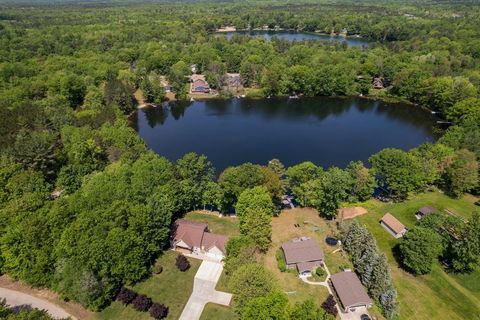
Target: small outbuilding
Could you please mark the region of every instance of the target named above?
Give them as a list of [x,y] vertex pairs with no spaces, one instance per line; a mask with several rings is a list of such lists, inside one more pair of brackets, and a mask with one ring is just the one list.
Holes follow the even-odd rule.
[[282,244],[281,248],[283,252],[287,268],[292,269],[297,269],[300,276],[311,276],[312,272],[318,267],[323,265],[324,259],[324,253],[318,244],[313,240],[303,236],[302,238],[293,240],[289,242]]
[[421,208],[416,212],[416,214],[415,215],[418,220],[424,217],[426,215],[434,212],[437,210],[434,207],[430,206],[426,206]]
[[351,271],[345,271],[335,274],[330,277],[330,283],[332,287],[340,307],[342,311],[346,313],[352,311],[356,308],[363,307],[370,308],[373,302],[367,293],[356,274]]
[[391,214],[387,213],[381,218],[380,223],[390,234],[396,238],[400,238],[401,237],[407,232],[407,228],[397,219]]

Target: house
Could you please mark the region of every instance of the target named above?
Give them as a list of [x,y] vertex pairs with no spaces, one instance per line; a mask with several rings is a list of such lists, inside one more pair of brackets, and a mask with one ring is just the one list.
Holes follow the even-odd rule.
[[359,279],[355,273],[351,271],[344,271],[339,273],[335,274],[330,277],[330,284],[333,289],[341,310],[346,313],[350,311],[354,311],[356,307],[357,308],[363,307],[368,308],[372,306],[373,301],[368,295],[365,289],[362,285]]
[[372,83],[374,89],[376,89],[381,90],[379,89],[384,89],[384,86],[383,79],[378,77],[374,77],[376,78],[373,78]]
[[226,73],[228,81],[228,84],[229,86],[238,87],[242,85],[241,77],[239,73]]
[[226,236],[210,233],[208,229],[208,225],[206,223],[190,221],[181,219],[175,221],[171,239],[171,245],[174,250],[187,254],[202,255],[218,260],[222,260],[225,256],[226,252],[226,244],[228,241],[228,237]]
[[191,76],[191,88],[190,93],[209,93],[210,91],[210,87],[207,81],[206,80],[204,75],[197,75],[195,74]]
[[318,267],[323,265],[324,261],[324,253],[318,244],[313,240],[307,237],[302,237],[299,239],[295,239],[289,242],[282,244],[281,248],[283,252],[287,268],[292,269],[297,269],[300,276],[311,276],[312,272]]
[[407,231],[406,227],[398,220],[392,215],[390,213],[386,213],[382,218],[379,223],[391,234],[396,238],[399,238],[403,236]]
[[424,217],[426,215],[434,212],[437,210],[434,207],[430,206],[426,206],[421,208],[416,212],[416,214],[415,215],[418,220]]

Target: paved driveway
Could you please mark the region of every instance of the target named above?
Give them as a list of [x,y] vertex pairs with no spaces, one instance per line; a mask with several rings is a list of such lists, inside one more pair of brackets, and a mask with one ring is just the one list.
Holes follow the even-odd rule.
[[344,320],[359,320],[361,319],[361,315],[365,314],[369,315],[368,311],[366,307],[358,307],[354,310],[356,311],[351,311],[347,313],[345,313],[341,312],[340,315],[341,319]]
[[191,295],[179,319],[180,320],[199,320],[206,303],[210,302],[228,306],[232,300],[232,295],[228,293],[217,291],[214,289],[223,270],[223,266],[220,262],[207,261],[203,261],[194,278],[194,287]]
[[7,304],[11,307],[19,306],[24,305],[28,305],[34,308],[42,310],[46,310],[53,318],[57,319],[61,319],[70,317],[72,319],[77,319],[65,311],[65,310],[58,306],[45,300],[37,298],[33,296],[27,294],[12,290],[3,288],[0,288],[0,299],[6,299]]

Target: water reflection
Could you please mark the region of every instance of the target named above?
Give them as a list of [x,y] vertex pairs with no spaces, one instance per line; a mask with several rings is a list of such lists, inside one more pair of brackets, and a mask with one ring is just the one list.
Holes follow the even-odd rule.
[[408,149],[424,142],[436,140],[435,125],[435,117],[420,108],[401,104],[391,104],[363,99],[345,98],[303,98],[298,100],[276,99],[268,99],[256,100],[242,99],[182,102],[141,110],[134,126],[150,148],[170,159],[175,160],[187,152],[193,151],[206,154],[219,169],[248,161],[259,163],[264,163],[273,158],[280,158],[287,166],[306,160],[310,160],[324,166],[336,165],[344,166],[351,160],[367,160],[370,155],[386,147],[394,147]]

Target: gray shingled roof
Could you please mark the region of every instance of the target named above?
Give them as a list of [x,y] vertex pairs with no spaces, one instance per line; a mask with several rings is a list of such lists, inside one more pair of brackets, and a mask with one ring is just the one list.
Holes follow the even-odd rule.
[[323,252],[319,245],[314,241],[310,239],[296,242],[289,242],[282,244],[282,248],[285,256],[286,263],[291,264],[304,262],[324,260],[324,256]]
[[343,306],[347,308],[351,306],[362,305],[368,305],[372,303],[372,301],[368,295],[365,289],[362,285],[360,281],[354,272],[342,272],[332,275],[330,279],[335,290]]

